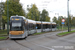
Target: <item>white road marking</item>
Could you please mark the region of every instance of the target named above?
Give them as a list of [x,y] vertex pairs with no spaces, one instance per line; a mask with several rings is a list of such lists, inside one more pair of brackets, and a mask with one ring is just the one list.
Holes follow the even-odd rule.
[[[20,50],[23,50],[21,47]],[[32,49],[27,49],[30,50]]]

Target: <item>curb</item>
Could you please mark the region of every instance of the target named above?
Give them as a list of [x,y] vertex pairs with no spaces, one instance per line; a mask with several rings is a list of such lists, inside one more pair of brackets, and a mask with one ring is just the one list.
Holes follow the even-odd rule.
[[55,35],[59,37],[67,36],[67,35],[75,33],[75,32],[73,32],[68,34],[62,35]]

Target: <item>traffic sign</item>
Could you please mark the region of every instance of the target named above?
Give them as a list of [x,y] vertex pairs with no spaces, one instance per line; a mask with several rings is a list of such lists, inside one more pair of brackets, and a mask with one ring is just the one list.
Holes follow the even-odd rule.
[[62,22],[62,24],[65,24],[65,22]]
[[36,28],[37,30],[37,27]]
[[62,22],[65,22],[65,19],[62,19]]

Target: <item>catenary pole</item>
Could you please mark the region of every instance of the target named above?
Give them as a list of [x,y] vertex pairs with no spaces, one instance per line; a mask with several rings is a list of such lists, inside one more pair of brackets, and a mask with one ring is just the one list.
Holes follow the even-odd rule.
[[7,1],[7,34],[9,34],[9,9],[8,6],[9,8],[8,4],[8,0]]

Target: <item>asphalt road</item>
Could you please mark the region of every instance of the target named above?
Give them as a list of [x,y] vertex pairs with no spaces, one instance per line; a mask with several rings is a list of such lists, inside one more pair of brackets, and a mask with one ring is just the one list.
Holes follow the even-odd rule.
[[[39,35],[31,36],[29,36],[25,39],[16,40],[12,40],[8,39],[9,40],[0,41],[0,50],[75,50],[75,33],[62,37],[60,37],[56,36],[56,34],[61,32],[63,31],[60,31],[56,32],[51,32]],[[65,31],[64,30],[64,32],[65,32]]]

